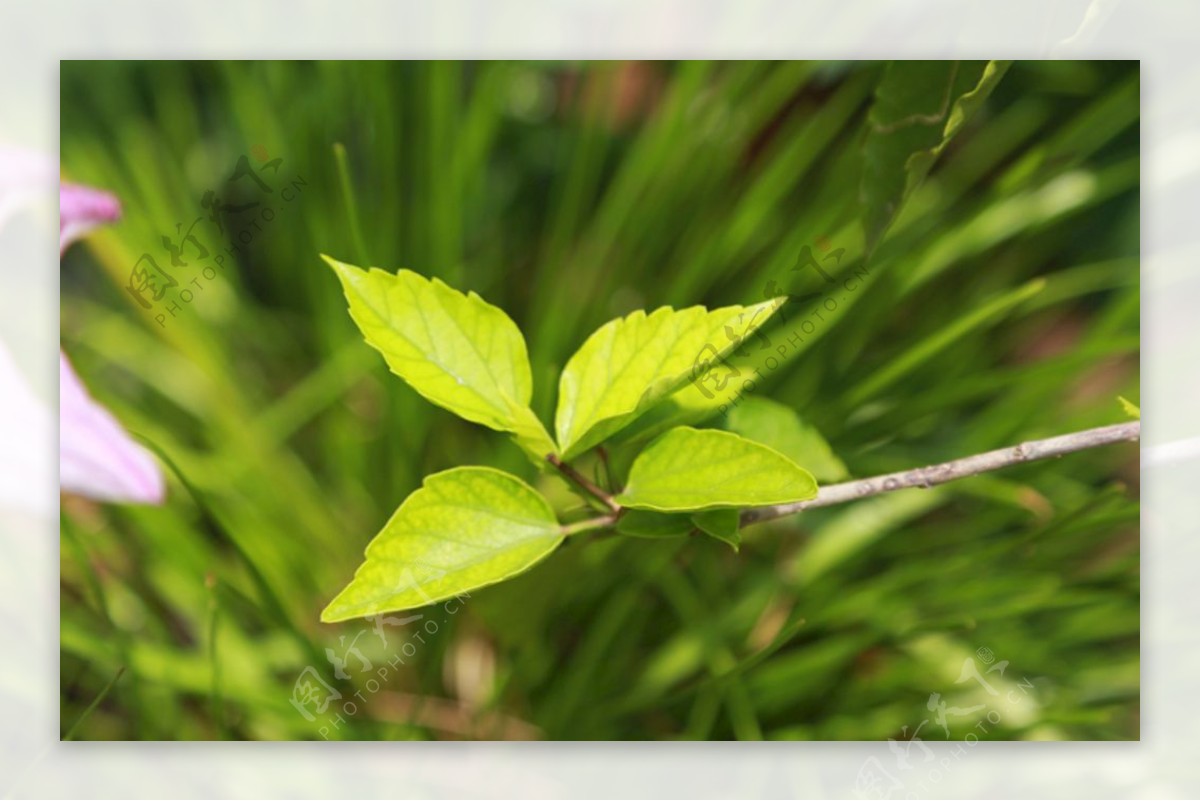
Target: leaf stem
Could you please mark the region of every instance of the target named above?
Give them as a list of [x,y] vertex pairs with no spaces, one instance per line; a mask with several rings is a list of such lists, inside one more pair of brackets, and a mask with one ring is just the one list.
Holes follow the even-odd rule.
[[613,497],[588,479],[553,453],[546,456],[547,461],[552,465],[565,477],[593,498],[599,501],[614,514],[620,512],[620,506],[614,501]]
[[1140,438],[1140,420],[1076,432],[1046,439],[1032,441],[939,464],[821,487],[816,498],[811,500],[749,509],[742,512],[739,525],[744,526],[778,518],[814,508],[829,506],[906,488],[925,488],[1027,462],[1049,458],[1087,449]]
[[610,491],[619,491],[614,482],[611,466],[609,460],[607,449],[602,446],[600,446],[595,449],[604,469],[606,482],[607,486]]
[[562,535],[566,537],[576,534],[610,527],[615,524],[618,515],[614,513],[584,520],[571,524],[564,525],[560,527]]

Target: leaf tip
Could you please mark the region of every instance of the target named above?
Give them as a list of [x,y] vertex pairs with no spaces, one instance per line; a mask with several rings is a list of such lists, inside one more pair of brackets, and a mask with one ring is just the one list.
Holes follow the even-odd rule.
[[344,286],[353,280],[365,274],[365,270],[355,266],[338,260],[326,254],[322,253],[320,257],[339,279]]
[[338,623],[364,616],[369,613],[371,609],[364,609],[361,600],[353,600],[347,599],[348,594],[355,589],[362,567],[356,572],[354,578],[333,597],[319,614],[320,622],[328,624]]
[[1140,407],[1122,396],[1118,396],[1118,401],[1125,413],[1131,418],[1140,420]]
[[328,624],[342,622],[354,616],[350,614],[347,614],[343,606],[338,603],[338,598],[335,597],[320,613],[319,618],[320,622]]

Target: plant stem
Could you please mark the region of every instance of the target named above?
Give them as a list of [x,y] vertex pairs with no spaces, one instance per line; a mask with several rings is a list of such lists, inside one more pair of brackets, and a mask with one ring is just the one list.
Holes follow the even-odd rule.
[[615,513],[595,518],[587,519],[571,524],[561,526],[561,532],[564,537],[584,532],[606,528],[616,523],[617,516]]
[[609,494],[581,474],[568,464],[562,461],[557,455],[549,454],[545,459],[570,481],[578,486],[593,498],[599,501],[614,514],[620,511],[620,507]]
[[81,725],[99,705],[113,688],[125,671],[125,666],[120,666],[115,674],[74,723],[63,738],[63,742],[73,740],[77,731]]
[[1123,441],[1136,440],[1140,438],[1140,420],[1086,430],[1041,440],[1036,440],[939,464],[821,487],[816,498],[811,500],[744,510],[740,518],[742,526],[774,519],[814,508],[829,506],[906,488],[925,488],[1023,463],[1057,456]]
[[360,227],[356,199],[350,176],[346,149],[341,142],[335,142],[333,147],[341,188],[346,206],[346,213],[356,256],[359,262],[364,268],[371,264]]
[[595,449],[604,469],[607,486],[610,491],[619,491],[614,482],[607,450],[602,445]]

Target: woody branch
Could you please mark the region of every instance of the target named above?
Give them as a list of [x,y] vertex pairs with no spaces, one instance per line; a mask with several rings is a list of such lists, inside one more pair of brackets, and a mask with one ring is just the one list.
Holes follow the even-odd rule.
[[741,526],[783,517],[810,509],[834,505],[902,489],[925,488],[1023,463],[1044,459],[1124,441],[1137,440],[1140,436],[1140,420],[1086,430],[1041,440],[1035,440],[939,464],[821,487],[816,498],[806,501],[748,509],[741,514]]

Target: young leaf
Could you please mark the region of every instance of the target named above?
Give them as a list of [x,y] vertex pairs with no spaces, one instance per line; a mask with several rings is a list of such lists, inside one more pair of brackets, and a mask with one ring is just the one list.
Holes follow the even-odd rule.
[[683,536],[688,533],[695,527],[689,516],[680,514],[667,514],[656,512],[631,509],[625,511],[618,520],[616,526],[618,532],[630,536],[650,538]]
[[[697,426],[707,420],[724,412],[737,392],[741,391],[741,386],[735,383],[735,379],[727,379],[725,391],[710,392],[711,385],[690,381],[684,383],[680,388],[642,415],[615,436],[614,441],[622,443],[644,443],[673,428],[680,426]],[[736,357],[732,355],[724,360],[725,365],[736,364]]]
[[770,318],[785,299],[778,298],[749,307],[733,306],[710,311],[698,306],[677,311],[667,306],[648,314],[640,310],[612,321],[597,329],[568,361],[560,379],[556,426],[559,445],[568,460],[607,439],[684,384],[696,369],[719,361]]
[[913,189],[920,183],[949,141],[981,106],[1012,63],[1001,61],[895,61],[888,64],[883,72],[868,119],[869,128],[864,148],[864,168],[861,188],[868,253],[873,250]]
[[737,509],[714,509],[708,511],[698,512],[691,515],[691,519],[695,526],[709,535],[730,545],[736,553],[740,549],[741,539],[739,528],[740,515]]
[[382,353],[390,369],[429,401],[475,423],[512,434],[537,463],[556,449],[548,433],[529,407],[532,394],[532,380],[525,342],[515,323],[504,312],[473,293],[464,295],[437,279],[430,280],[406,269],[394,274],[374,267],[368,271],[322,256],[341,280],[352,317],[370,346]]
[[336,596],[321,614],[321,621],[328,622],[424,606],[518,575],[549,555],[564,539],[550,504],[536,491],[514,476],[491,468],[461,467],[428,476],[422,487],[409,496],[366,549],[366,558],[349,585]]
[[744,399],[730,411],[726,419],[728,430],[754,441],[768,445],[799,464],[803,464],[817,480],[823,482],[844,480],[848,475],[845,465],[833,452],[828,443],[815,428],[807,424],[789,407],[766,398],[753,396]]
[[737,508],[807,500],[816,496],[817,484],[812,475],[781,454],[770,448],[725,431],[679,427],[664,433],[648,445],[633,463],[625,489],[616,499],[623,507],[661,511],[689,511],[727,507]]
[[1140,407],[1134,404],[1122,396],[1118,396],[1118,400],[1124,412],[1132,418],[1140,420]]

